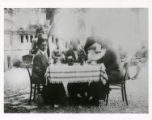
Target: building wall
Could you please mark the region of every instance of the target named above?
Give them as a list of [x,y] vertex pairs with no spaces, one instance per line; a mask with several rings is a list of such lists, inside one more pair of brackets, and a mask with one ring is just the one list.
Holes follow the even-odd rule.
[[[30,25],[36,25],[45,24],[46,20],[46,16],[45,13],[42,12],[41,9],[37,9],[21,8],[14,9],[15,11],[16,12],[12,15],[11,15],[7,13],[4,14],[4,69],[6,70],[10,67],[11,69],[13,62],[15,59],[22,60],[22,56],[28,54],[29,54],[29,50],[31,49],[32,43],[31,43],[34,38],[35,40],[35,31],[33,31],[30,29],[29,28]],[[21,27],[24,31],[24,33],[18,32]],[[31,40],[30,36],[33,36],[32,40]],[[21,41],[21,37],[22,35],[23,39]]]
[[[35,37],[35,33],[30,31],[26,31],[26,34],[21,34],[16,31],[5,31],[4,34],[4,69],[7,70],[7,69],[12,67],[13,62],[16,60],[22,60],[22,56],[28,54],[29,54],[29,52],[32,46],[32,42]],[[21,41],[21,36],[23,36],[23,38]],[[31,36],[33,36],[32,38],[31,40]],[[27,35],[27,39],[26,37]]]

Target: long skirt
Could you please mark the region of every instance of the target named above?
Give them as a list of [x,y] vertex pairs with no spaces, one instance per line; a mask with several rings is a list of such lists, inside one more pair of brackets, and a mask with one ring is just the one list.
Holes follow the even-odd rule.
[[63,84],[64,83],[48,83],[48,85],[44,87],[43,92],[43,96],[46,103],[55,104],[63,104],[65,101],[65,90]]

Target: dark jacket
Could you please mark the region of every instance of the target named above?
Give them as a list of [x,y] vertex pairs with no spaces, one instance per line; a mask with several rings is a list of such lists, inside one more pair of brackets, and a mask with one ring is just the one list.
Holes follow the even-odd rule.
[[49,64],[48,61],[47,57],[44,55],[39,51],[38,51],[33,60],[33,65],[32,74],[32,78],[34,83],[40,83],[44,84],[45,83],[45,79],[44,75]]
[[107,49],[105,54],[102,58],[97,61],[97,63],[104,63],[106,70],[106,72],[108,76],[109,81],[118,81],[122,80],[123,74],[123,70],[121,65],[121,61],[119,57],[114,50],[110,49]]

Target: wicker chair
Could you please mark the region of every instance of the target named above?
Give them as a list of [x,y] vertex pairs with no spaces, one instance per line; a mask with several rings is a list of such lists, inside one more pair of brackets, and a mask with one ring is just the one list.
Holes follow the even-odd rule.
[[[35,98],[36,94],[40,92],[41,91],[42,91],[44,84],[37,84],[33,82],[32,77],[31,70],[32,72],[32,63],[31,65],[27,65],[26,68],[28,72],[30,80],[30,93],[29,104],[31,104],[31,101],[34,100],[35,102]],[[33,100],[32,98],[33,96]]]
[[32,63],[33,55],[31,54],[27,54],[29,55],[25,55],[22,57],[22,61],[26,64],[27,64],[27,65]]

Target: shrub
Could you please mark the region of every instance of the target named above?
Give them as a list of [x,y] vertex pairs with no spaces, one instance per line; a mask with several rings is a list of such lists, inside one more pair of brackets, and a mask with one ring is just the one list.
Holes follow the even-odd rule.
[[13,66],[18,68],[19,67],[21,66],[21,61],[17,59],[16,58],[13,62]]

